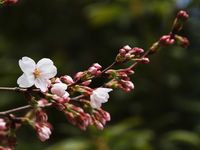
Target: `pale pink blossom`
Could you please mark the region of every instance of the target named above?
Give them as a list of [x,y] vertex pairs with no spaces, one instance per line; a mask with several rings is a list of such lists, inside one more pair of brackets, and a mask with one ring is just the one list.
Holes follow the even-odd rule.
[[52,88],[51,89],[51,93],[61,98],[68,98],[69,97],[69,93],[65,90],[67,90],[67,85],[61,82],[62,83],[57,83],[53,84]]
[[35,61],[28,57],[23,57],[23,58],[19,60],[19,65],[23,73],[18,79],[17,82],[19,86],[19,87],[26,88],[32,87],[34,85],[38,88],[43,92],[46,92],[48,89],[49,83],[49,79],[54,77],[57,73],[57,68],[54,66],[53,61],[47,58],[45,58],[41,59],[36,65]]
[[90,101],[91,99],[90,103],[93,108],[100,108],[102,104],[103,103],[107,102],[109,98],[109,94],[108,93],[113,90],[109,88],[98,88],[94,90],[90,96]]

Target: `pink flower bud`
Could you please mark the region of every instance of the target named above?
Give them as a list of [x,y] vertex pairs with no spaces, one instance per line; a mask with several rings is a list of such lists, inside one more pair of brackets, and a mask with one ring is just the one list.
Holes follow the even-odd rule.
[[12,149],[8,147],[4,147],[0,146],[0,150],[12,150]]
[[98,70],[102,68],[102,66],[100,64],[96,63],[95,63],[91,66],[93,66],[98,69]]
[[79,72],[75,74],[74,79],[77,80],[81,79],[84,75],[84,72]]
[[18,2],[18,0],[4,0],[3,3],[6,4],[14,4]]
[[57,98],[56,100],[57,102],[62,104],[67,103],[71,100],[70,99],[69,97],[65,98]]
[[88,72],[92,74],[96,74],[96,73],[98,69],[93,66],[89,68],[88,71]]
[[6,123],[4,119],[0,118],[0,131],[3,130],[4,130],[8,127],[6,127]]
[[161,40],[159,40],[162,45],[165,46],[171,45],[174,44],[175,40],[173,38],[172,39],[170,35],[164,35],[159,39]]
[[177,17],[177,18],[182,20],[185,21],[189,18],[189,16],[187,12],[183,10],[182,10],[178,12]]
[[184,47],[182,48],[187,48],[188,47],[190,43],[188,39],[186,37],[178,36],[180,35],[175,35],[176,40],[180,46]]
[[73,78],[67,75],[63,76],[62,75],[61,79],[64,83],[69,84],[70,84],[74,83],[73,79],[71,79]]
[[132,49],[129,45],[127,45],[123,47],[124,50],[129,51]]
[[123,56],[127,53],[125,49],[121,49],[120,48],[119,53]]
[[39,125],[41,124],[36,124],[36,129],[39,139],[43,142],[50,138],[51,132],[51,128],[50,124],[45,124]]
[[150,62],[149,58],[145,57],[143,59],[142,57],[142,62],[146,64]]
[[101,130],[105,129],[104,128],[103,124],[96,120],[95,121],[94,123],[97,128],[97,129]]
[[128,59],[132,56],[131,55],[130,53],[126,53],[125,56],[126,59]]
[[135,54],[140,54],[144,52],[144,50],[143,49],[138,47],[134,47],[131,51]]
[[100,113],[102,114],[106,121],[110,121],[111,119],[110,114],[106,111],[102,110],[104,109],[99,109]]

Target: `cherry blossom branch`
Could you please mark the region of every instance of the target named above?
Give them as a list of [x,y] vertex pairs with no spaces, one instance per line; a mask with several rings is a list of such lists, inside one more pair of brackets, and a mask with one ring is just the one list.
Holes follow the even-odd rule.
[[[10,92],[10,91],[22,93],[28,101],[29,105],[19,107],[0,112],[0,138],[0,146],[3,143],[3,145],[0,149],[6,149],[4,145],[8,146],[8,149],[14,149],[16,139],[14,134],[10,135],[9,132],[17,130],[19,125],[28,124],[35,130],[40,140],[44,141],[50,138],[52,126],[48,121],[48,116],[44,109],[51,106],[64,113],[68,121],[82,130],[86,130],[88,126],[93,125],[98,129],[103,129],[107,121],[110,121],[110,114],[101,108],[103,103],[107,102],[109,97],[109,92],[116,88],[118,88],[126,92],[130,92],[134,87],[134,85],[130,79],[130,75],[133,74],[136,66],[141,63],[149,63],[148,55],[156,53],[159,48],[175,44],[176,43],[183,47],[187,47],[189,44],[188,38],[177,35],[182,28],[184,23],[189,17],[185,11],[180,11],[174,20],[172,28],[169,34],[163,36],[149,48],[146,52],[141,48],[136,47],[132,48],[127,45],[120,49],[113,63],[104,69],[97,63],[95,63],[90,67],[87,70],[76,73],[73,78],[67,75],[56,77],[57,69],[51,59],[44,58],[37,62],[28,57],[24,57],[19,60],[19,65],[23,73],[17,80],[18,87],[0,87],[0,91]],[[94,78],[100,78],[100,77],[108,79],[102,85],[95,87],[90,85]],[[120,69],[115,69],[116,64],[117,65],[125,64],[127,62],[133,62],[129,67]],[[21,117],[14,117],[19,111],[25,111],[25,115]],[[15,2],[12,0],[3,0],[4,3]],[[15,141],[11,143],[10,141]]]
[[[150,49],[145,52],[140,58],[141,59],[142,59],[148,56],[148,55],[153,53],[158,49],[159,45],[160,44],[164,44],[164,41],[166,45],[174,44],[166,40],[168,39],[163,39],[163,37],[162,36],[159,42],[155,42],[150,48]],[[10,91],[26,93],[27,92],[29,93],[34,92],[39,93],[41,92],[40,89],[31,89],[16,87],[0,87],[0,91]],[[8,110],[1,112],[0,113],[1,117],[3,115],[8,115],[6,114],[12,113],[23,110],[28,109],[33,107],[31,105],[27,105],[25,106],[24,106]],[[175,19],[172,29],[169,34],[171,39],[172,37],[173,38],[175,33],[181,29],[182,27],[183,26],[179,24],[179,22],[177,26],[177,19]],[[116,64],[120,64],[116,61],[114,61],[114,62],[102,71],[101,72],[99,75],[90,77],[90,79],[92,79],[98,76],[100,76],[110,69],[114,67]],[[140,62],[141,61],[137,61],[130,66],[128,68],[122,69],[120,70],[130,70],[136,67]],[[187,14],[184,13],[186,12],[182,12],[178,14],[178,16],[179,18],[181,14],[183,18],[188,18]],[[79,83],[79,80],[78,80],[75,82],[70,84],[69,87],[73,86]],[[80,95],[80,96],[71,100],[77,100],[77,99],[82,97],[84,95]],[[47,105],[43,106],[45,107],[47,107],[52,106],[49,104]],[[173,40],[173,39],[170,40],[174,41]]]

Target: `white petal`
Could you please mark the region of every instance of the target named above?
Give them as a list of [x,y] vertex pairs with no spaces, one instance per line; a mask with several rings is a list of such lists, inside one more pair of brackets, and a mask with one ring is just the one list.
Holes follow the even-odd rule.
[[107,93],[112,91],[112,89],[110,88],[97,88],[96,91],[101,92],[107,92]]
[[90,96],[91,102],[92,103],[90,103],[93,108],[100,108],[101,106],[101,102],[94,98],[96,97],[93,95]]
[[41,73],[41,77],[47,79],[49,79],[55,77],[57,73],[57,68],[54,66],[51,67],[50,66],[48,70],[42,70]]
[[17,83],[19,86],[19,87],[26,88],[30,87],[34,85],[34,75],[28,75],[24,74],[22,75],[18,78]]
[[53,61],[47,58],[45,58],[41,59],[37,64],[37,68],[41,71],[41,77],[44,78],[48,79],[54,77],[57,73],[57,68],[54,66]]
[[68,92],[65,92],[64,96],[63,94],[63,98],[65,98],[65,99],[69,97],[70,94]]
[[[94,91],[93,94],[95,101],[100,101],[98,102],[104,103],[108,101],[109,95],[106,93],[98,93]],[[106,94],[106,95],[105,96],[105,94]]]
[[34,72],[36,66],[35,61],[28,57],[23,57],[23,58],[19,60],[19,65],[21,69],[24,73],[29,74]]
[[48,89],[48,80],[40,78],[36,78],[35,81],[35,86],[41,90],[42,92],[46,92]]

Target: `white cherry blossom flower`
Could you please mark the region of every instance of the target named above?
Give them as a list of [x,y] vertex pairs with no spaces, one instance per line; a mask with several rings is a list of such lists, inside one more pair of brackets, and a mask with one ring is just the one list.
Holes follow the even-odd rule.
[[19,65],[21,69],[23,72],[23,74],[18,78],[17,83],[20,86],[18,87],[27,88],[31,87],[34,85],[38,88],[43,92],[46,92],[48,88],[49,83],[49,79],[54,77],[57,73],[57,68],[54,66],[53,61],[47,58],[45,58],[41,59],[36,65],[35,61],[28,57],[23,57],[23,58],[19,60]]
[[94,90],[90,96],[90,101],[91,99],[90,103],[93,108],[100,108],[102,104],[103,103],[107,102],[109,98],[109,94],[108,93],[113,90],[109,88],[98,88]]
[[61,98],[66,98],[70,95],[69,94],[66,90],[67,90],[67,85],[61,82],[59,83],[57,83],[53,84],[52,88],[51,89],[51,93],[56,95],[57,96]]

